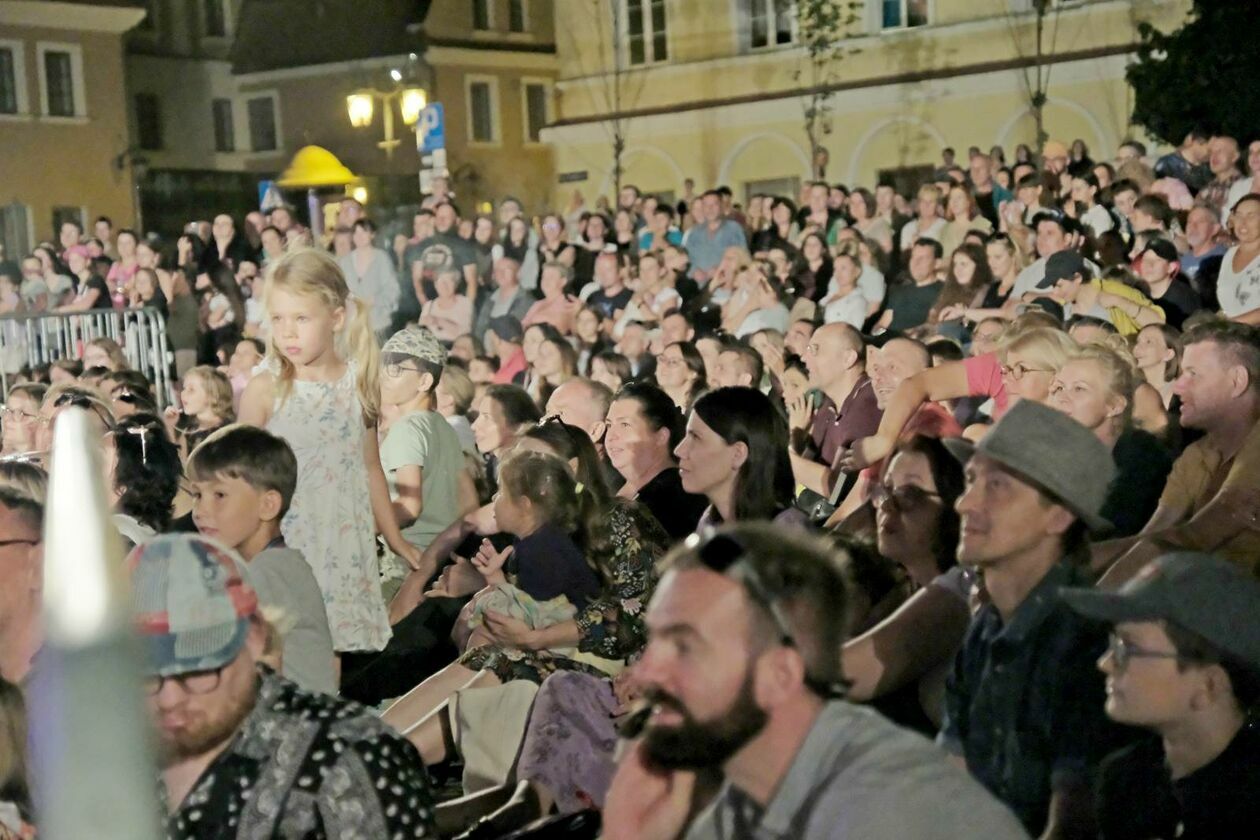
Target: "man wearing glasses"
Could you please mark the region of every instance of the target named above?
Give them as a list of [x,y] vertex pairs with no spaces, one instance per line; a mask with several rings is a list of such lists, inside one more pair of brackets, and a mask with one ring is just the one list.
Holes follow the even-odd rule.
[[[666,559],[666,571],[645,616],[651,638],[634,671],[649,704],[645,734],[623,757],[605,802],[604,840],[711,839],[738,837],[775,837],[809,840],[1013,838],[1026,836],[1012,814],[925,740],[895,726],[873,710],[845,702],[839,653],[846,630],[846,584],[831,545],[763,523],[739,525],[693,537]],[[705,778],[722,774],[726,782],[706,811],[689,820]]]
[[257,598],[240,558],[216,543],[190,535],[168,535],[148,542],[128,558],[137,628],[149,651],[149,675],[143,687],[157,736],[169,836],[257,837],[294,836],[423,838],[434,836],[431,785],[416,749],[360,707],[326,695],[306,692],[262,664],[270,630],[259,614]]
[[1151,730],[1155,735],[1113,754],[1101,765],[1099,790],[1099,828],[1104,839],[1260,837],[1260,725],[1256,718],[1260,697],[1260,582],[1228,561],[1208,554],[1188,552],[1164,555],[1147,566],[1117,594],[1087,589],[1066,590],[1062,596],[1069,606],[1086,617],[1114,625],[1109,648],[1097,664],[1106,677],[1106,712],[1113,720]]
[[21,683],[27,679],[34,655],[42,643],[40,612],[42,584],[42,553],[41,538],[43,518],[42,505],[10,488],[0,486],[0,582],[0,646],[0,675],[10,682]]

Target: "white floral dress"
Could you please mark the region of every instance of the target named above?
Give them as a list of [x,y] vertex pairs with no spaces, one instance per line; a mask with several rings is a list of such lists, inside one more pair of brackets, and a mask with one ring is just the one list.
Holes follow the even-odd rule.
[[375,528],[363,451],[366,432],[353,369],[350,365],[337,383],[294,381],[287,400],[277,401],[266,429],[287,441],[294,451],[298,465],[297,489],[289,510],[281,524],[287,546],[300,551],[311,566],[323,596],[334,647],[338,651],[373,651],[383,649],[392,634],[381,590],[374,536]]

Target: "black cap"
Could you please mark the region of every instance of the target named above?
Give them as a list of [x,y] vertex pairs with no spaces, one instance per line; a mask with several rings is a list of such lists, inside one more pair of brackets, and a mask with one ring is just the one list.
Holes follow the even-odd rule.
[[1060,280],[1070,279],[1079,274],[1083,277],[1092,276],[1082,255],[1073,249],[1067,249],[1053,254],[1047,259],[1044,278],[1037,284],[1036,288],[1043,289],[1052,287]]
[[488,326],[490,331],[494,333],[500,340],[509,341],[513,343],[520,343],[523,339],[524,331],[520,321],[516,317],[509,315],[490,318]]
[[1174,244],[1170,241],[1162,237],[1158,237],[1151,240],[1143,250],[1143,255],[1147,252],[1153,252],[1162,259],[1169,262],[1178,262],[1180,256]]
[[1236,565],[1213,555],[1195,552],[1177,552],[1160,557],[1146,566],[1117,593],[1081,588],[1064,588],[1062,598],[1073,610],[1085,616],[1110,623],[1168,621],[1201,637],[1225,653],[1249,665],[1260,667],[1260,623],[1255,619],[1260,613],[1260,581]]

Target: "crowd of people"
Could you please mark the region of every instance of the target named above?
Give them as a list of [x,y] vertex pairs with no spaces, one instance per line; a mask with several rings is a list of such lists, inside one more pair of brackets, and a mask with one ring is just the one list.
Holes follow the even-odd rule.
[[145,698],[157,737],[164,826],[170,837],[500,837],[880,837],[1219,838],[1260,835],[1260,145],[1194,130],[1167,156],[1126,141],[1111,160],[1092,160],[1084,142],[954,153],[912,194],[812,181],[793,197],[684,189],[676,203],[623,186],[612,204],[531,218],[509,197],[490,215],[466,216],[441,178],[405,233],[386,241],[358,201],[342,199],[334,229],[318,239],[288,208],[192,223],[171,247],[100,219],[89,234],[72,221],[15,266],[0,267],[0,311],[18,314],[152,306],[164,316],[177,395],[158,395],[114,340],[96,339],[71,358],[33,369],[12,353],[0,468],[0,837],[37,835],[39,749],[27,755],[23,699],[49,689],[39,656],[45,470],[59,415],[78,408],[101,436],[105,477],[147,650]]

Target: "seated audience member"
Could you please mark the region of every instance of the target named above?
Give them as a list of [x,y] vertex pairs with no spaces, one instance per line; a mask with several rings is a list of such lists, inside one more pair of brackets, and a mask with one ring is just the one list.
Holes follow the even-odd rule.
[[548,263],[542,268],[541,283],[542,299],[534,303],[520,322],[527,329],[534,324],[543,323],[551,325],[562,335],[569,335],[572,331],[574,317],[583,304],[577,299],[565,293],[572,279],[572,269],[560,263]]
[[472,433],[470,420],[468,416],[476,393],[474,384],[466,370],[453,364],[448,364],[443,367],[441,375],[434,392],[436,411],[444,417],[455,432],[463,451],[467,454],[476,455],[475,439]]
[[981,439],[965,468],[965,489],[955,506],[961,518],[958,562],[981,570],[988,599],[974,616],[946,684],[945,717],[938,742],[964,761],[970,772],[1015,812],[1031,836],[1086,837],[1093,833],[1092,775],[1103,755],[1120,745],[1102,710],[1103,685],[1094,663],[1105,647],[1105,637],[1097,627],[1078,618],[1059,597],[1060,587],[1086,582],[1081,560],[1088,550],[1088,534],[1110,527],[1100,512],[1113,471],[1107,449],[1093,433],[1064,414],[1029,400],[1021,400]]
[[240,397],[253,374],[253,370],[262,362],[266,352],[266,346],[260,338],[245,338],[238,342],[233,352],[225,371],[231,383],[233,396],[233,409],[239,408]]
[[764,374],[764,363],[760,355],[749,346],[741,342],[730,341],[721,346],[711,380],[712,387],[744,387],[759,388]]
[[492,385],[486,391],[477,406],[477,418],[472,425],[476,446],[485,461],[486,475],[492,489],[497,486],[497,466],[504,456],[511,450],[524,426],[535,423],[541,418],[541,413],[535,403],[523,389],[512,385]]
[[[623,756],[606,798],[603,825],[606,840],[678,837],[790,836],[802,840],[856,840],[875,837],[1012,838],[1025,836],[1010,812],[924,741],[911,736],[876,713],[841,700],[844,674],[834,652],[844,640],[848,594],[831,545],[762,525],[741,524],[689,542],[671,554],[661,584],[647,611],[651,640],[635,670],[651,712],[643,736]],[[726,781],[712,803],[693,818],[693,798],[701,789],[701,781],[719,773]]]
[[684,429],[684,418],[665,392],[654,386],[643,383],[631,383],[624,386],[614,397],[607,413],[604,447],[609,460],[624,481],[617,496],[638,501],[650,511],[671,538],[677,540],[693,533],[708,503],[705,497],[684,491],[673,453],[681,442]]
[[282,638],[281,674],[305,690],[327,694],[337,693],[333,648],[323,598],[312,570],[300,551],[286,547],[279,525],[291,502],[297,482],[297,461],[287,442],[261,429],[240,424],[217,430],[192,451],[186,468],[194,497],[193,519],[199,533],[237,552],[249,567],[250,579],[264,611],[275,610],[280,614],[272,620]]
[[524,381],[528,363],[525,357],[523,345],[524,331],[519,321],[510,315],[491,319],[486,335],[487,349],[497,360],[498,364],[491,379],[493,383],[506,385],[519,384]]
[[21,688],[0,676],[0,838],[7,840],[23,840],[36,837],[35,818],[25,755],[28,748],[28,738],[25,703]]
[[1260,583],[1231,563],[1210,555],[1186,552],[1161,556],[1116,594],[1087,589],[1066,589],[1062,596],[1070,607],[1086,617],[1113,625],[1110,646],[1097,665],[1107,678],[1106,714],[1117,722],[1150,730],[1152,735],[1108,757],[1102,765],[1097,790],[1100,835],[1107,840],[1250,837],[1260,832],[1260,805],[1254,793],[1260,786],[1260,731],[1255,718],[1260,695]]
[[449,344],[472,329],[473,315],[473,303],[467,295],[457,293],[458,288],[463,279],[462,275],[457,269],[447,268],[438,272],[435,281],[436,297],[423,304],[419,324],[431,330],[438,339]]
[[[128,562],[138,632],[148,651],[148,675],[144,687],[159,746],[162,795],[168,806],[166,831],[174,837],[197,833],[194,824],[227,827],[234,820],[252,820],[263,835],[286,834],[299,825],[302,832],[328,836],[344,835],[351,827],[379,836],[434,837],[431,782],[417,752],[366,710],[328,695],[307,692],[261,663],[269,632],[247,569],[235,554],[199,537],[179,535],[159,538],[135,551]],[[274,797],[263,811],[253,808],[261,796]]]
[[1190,284],[1180,277],[1179,254],[1174,244],[1167,239],[1157,238],[1149,243],[1139,257],[1139,276],[1146,285],[1150,300],[1165,313],[1164,323],[1180,330],[1187,318],[1203,308],[1202,301]]
[[550,337],[540,343],[533,369],[533,375],[529,390],[540,406],[545,406],[553,391],[566,382],[577,377],[577,354],[571,344],[563,337]]
[[105,452],[105,469],[113,493],[114,523],[126,543],[138,545],[170,529],[174,500],[179,490],[179,482],[183,472],[178,450],[167,437],[162,421],[153,415],[137,414],[119,421],[109,434]]
[[926,323],[944,285],[938,278],[937,266],[943,255],[941,244],[933,239],[924,238],[916,241],[910,253],[908,277],[902,282],[888,286],[885,302],[885,312],[876,325],[876,330],[903,332],[922,325]]
[[1236,203],[1231,214],[1231,225],[1237,243],[1224,254],[1215,287],[1215,293],[1222,314],[1232,320],[1251,325],[1260,324],[1260,307],[1257,303],[1257,294],[1260,290],[1260,194],[1247,194]]
[[862,335],[848,324],[826,324],[814,332],[804,356],[811,386],[822,394],[815,409],[808,404],[809,396],[788,407],[792,441],[790,456],[796,482],[823,496],[829,496],[844,479],[837,468],[839,456],[855,441],[873,433],[879,426],[881,414],[873,388],[865,370],[865,350]]
[[406,541],[422,549],[466,511],[460,506],[476,507],[476,492],[464,467],[463,448],[452,425],[438,412],[436,392],[447,356],[436,336],[425,327],[400,329],[383,345],[381,359],[382,375],[380,379],[382,419],[387,423],[379,454],[389,488],[395,517]]
[[43,643],[42,600],[44,504],[10,485],[0,485],[0,542],[4,542],[3,552],[6,578],[3,620],[0,620],[0,678],[19,684],[25,683],[34,665],[34,660]]
[[1113,589],[1122,584],[1150,560],[1172,549],[1212,551],[1260,575],[1260,494],[1257,483],[1260,470],[1260,334],[1255,327],[1217,320],[1194,327],[1183,337],[1182,371],[1173,390],[1181,400],[1181,426],[1203,432],[1203,437],[1188,446],[1175,461],[1155,512],[1137,537],[1109,541],[1095,547],[1094,569],[1105,572],[1099,585]]
[[606,430],[606,417],[613,394],[603,384],[590,379],[574,378],[567,381],[553,391],[544,408],[544,417],[556,417],[565,423],[579,429],[589,437],[598,452],[602,452],[602,445]]
[[968,607],[969,581],[956,559],[960,520],[953,506],[963,489],[962,467],[937,438],[914,436],[901,441],[871,493],[879,553],[905,570],[915,593],[890,616],[845,645],[842,658],[851,700],[871,703],[896,723],[932,735],[941,726],[946,675],[964,636],[970,616]]
[[1134,394],[1138,384],[1135,366],[1130,358],[1104,346],[1089,344],[1074,352],[1059,369],[1050,387],[1047,405],[1063,412],[1092,431],[1111,452],[1116,471],[1100,513],[1115,527],[1111,535],[1119,537],[1130,536],[1139,532],[1154,512],[1172,464],[1171,456],[1154,435],[1136,428],[1132,424]]
[[607,350],[592,356],[590,367],[590,379],[604,386],[611,392],[619,390],[622,385],[634,378],[630,360],[618,352]]
[[669,396],[679,411],[685,414],[697,398],[707,390],[708,386],[703,359],[691,341],[677,341],[664,346],[658,358],[656,369],[656,384]]
[[0,457],[35,452],[38,448],[36,434],[40,417],[39,410],[48,387],[37,383],[26,383],[12,386],[8,391],[2,413],[3,437],[0,443]]
[[170,407],[162,415],[171,438],[179,447],[184,457],[202,441],[216,430],[232,423],[235,419],[235,411],[232,385],[227,376],[213,367],[204,365],[193,368],[185,375],[180,393],[180,408]]
[[823,323],[845,323],[860,331],[868,316],[869,303],[858,286],[858,282],[862,269],[860,261],[854,253],[843,252],[834,259],[832,277],[825,296],[819,302],[819,307],[824,310]]
[[1165,408],[1170,410],[1174,395],[1174,386],[1179,374],[1182,349],[1181,331],[1165,324],[1155,324],[1143,328],[1136,336],[1133,352],[1144,381],[1158,392]]
[[752,388],[732,387],[712,390],[695,402],[682,441],[675,450],[684,491],[707,497],[709,505],[699,523],[699,527],[731,521],[770,520],[789,525],[800,525],[804,517],[792,507],[794,486],[788,454],[787,430],[782,418],[764,394]]
[[[643,638],[640,604],[646,601],[656,583],[655,562],[664,554],[668,538],[648,511],[637,503],[611,498],[604,480],[592,442],[582,431],[561,422],[546,422],[525,432],[517,447],[557,458],[572,470],[574,480],[582,485],[582,517],[591,535],[582,547],[587,562],[597,571],[604,588],[574,618],[543,628],[531,628],[522,620],[497,611],[485,612],[482,631],[492,643],[469,649],[456,661],[422,683],[387,709],[384,717],[417,744],[428,762],[441,761],[459,746],[451,742],[448,723],[458,722],[459,710],[447,702],[457,690],[467,687],[492,687],[523,679],[537,684],[558,669],[612,675],[624,667],[625,660],[639,651]],[[431,594],[455,597],[473,594],[486,586],[478,568],[462,559],[445,571]],[[561,653],[560,648],[577,648]]]
[[120,345],[112,339],[105,337],[101,337],[89,341],[84,348],[82,361],[85,369],[96,367],[103,367],[110,371],[127,370],[130,365]]
[[654,373],[655,365],[655,358],[650,351],[650,345],[646,325],[633,321],[626,324],[621,336],[615,347],[616,352],[623,356],[629,361],[631,368],[631,377],[636,379],[649,377]]
[[1093,280],[1083,258],[1077,251],[1068,250],[1055,253],[1047,260],[1044,279],[1036,286],[1038,290],[1053,289],[1056,300],[1063,302],[1065,317],[1091,316],[1113,325],[1119,334],[1126,337],[1134,335],[1144,326],[1155,323],[1164,323],[1165,317],[1164,310],[1155,304],[1139,290],[1116,280]]

